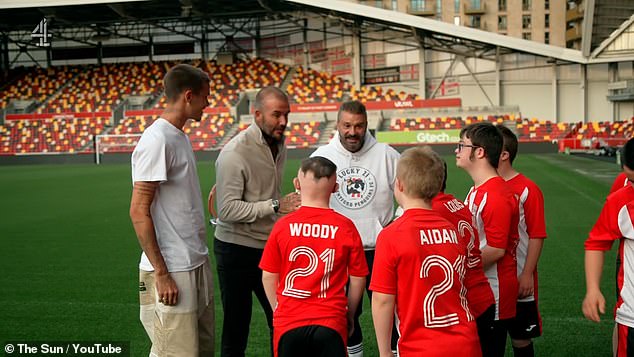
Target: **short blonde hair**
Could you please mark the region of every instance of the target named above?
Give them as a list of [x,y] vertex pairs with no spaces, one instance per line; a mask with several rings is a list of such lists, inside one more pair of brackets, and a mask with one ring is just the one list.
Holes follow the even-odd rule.
[[404,191],[407,196],[429,200],[436,196],[442,188],[445,174],[444,171],[444,160],[428,146],[421,146],[408,149],[402,153],[397,166],[397,177],[404,186]]

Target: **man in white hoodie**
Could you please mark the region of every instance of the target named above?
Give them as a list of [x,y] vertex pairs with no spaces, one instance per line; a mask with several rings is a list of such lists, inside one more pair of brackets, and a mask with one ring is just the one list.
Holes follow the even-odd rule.
[[[369,133],[366,108],[360,101],[350,101],[342,104],[339,110],[337,121],[337,132],[330,143],[317,149],[311,156],[319,156],[327,158],[336,164],[339,189],[330,198],[330,207],[352,220],[361,236],[370,273],[366,280],[368,287],[371,277],[377,234],[393,219],[394,209],[394,186],[396,174],[396,166],[400,155],[396,150],[384,143],[380,143]],[[353,333],[348,340],[348,351],[350,357],[363,356],[363,338],[358,320],[363,308],[360,303],[355,317]],[[371,299],[371,291],[367,291]],[[394,339],[392,346],[396,346]]]

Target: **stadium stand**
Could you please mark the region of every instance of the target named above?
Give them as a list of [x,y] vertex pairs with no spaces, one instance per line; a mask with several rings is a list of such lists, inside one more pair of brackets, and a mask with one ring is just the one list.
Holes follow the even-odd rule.
[[623,121],[619,121],[612,123],[610,134],[611,136],[616,137],[630,138],[634,136],[634,116],[629,120]]
[[142,63],[127,63],[96,65],[89,66],[75,78],[60,92],[46,102],[44,106],[38,108],[38,113],[95,112],[111,111],[124,100],[126,95],[143,95],[158,96],[161,90],[161,80],[170,64],[166,62]]
[[353,100],[359,100],[363,102],[372,101],[394,101],[398,100],[402,101],[407,100],[416,100],[421,98],[416,94],[412,94],[406,93],[402,91],[398,93],[392,89],[384,89],[380,86],[365,86],[358,89],[352,86],[350,89],[350,98]]
[[[161,92],[163,75],[172,62],[126,63],[85,66],[60,66],[47,69],[35,68],[17,70],[0,92],[0,109],[5,108],[12,99],[34,100],[42,103],[34,117],[43,113],[110,112],[129,95],[148,95],[157,102],[154,107],[158,109],[164,107],[165,100]],[[8,120],[0,128],[0,154],[9,155],[29,153],[93,152],[93,135],[104,134],[140,134],[157,115],[127,117],[115,128],[109,127],[110,117],[82,118],[57,118]],[[520,141],[542,141],[626,138],[634,135],[634,119],[612,122],[572,123],[559,123],[533,118],[521,119],[512,114],[461,115],[450,112],[443,116],[393,117],[386,121],[383,130],[398,131],[446,129],[459,129],[471,123],[484,120],[514,126]],[[237,60],[231,65],[219,64],[215,61],[194,61],[198,65],[210,74],[211,84],[210,107],[231,107],[237,104],[241,93],[269,85],[280,86],[291,69],[286,65],[262,59]],[[340,102],[349,99],[357,99],[365,102],[376,101],[402,101],[420,99],[417,95],[374,86],[355,87],[341,77],[298,66],[287,88],[292,103],[300,104]],[[185,128],[195,150],[209,150],[217,147],[235,121],[231,114],[207,114],[202,122],[189,122]],[[289,147],[305,147],[317,145],[327,125],[325,121],[300,120],[288,124],[287,134]],[[108,137],[104,151],[131,152],[135,138],[128,137]],[[249,124],[240,123],[231,133],[245,129]]]
[[603,122],[584,123],[579,125],[577,132],[577,139],[586,138],[606,138],[619,136],[622,137],[629,137],[628,134],[631,133],[631,122],[607,122],[603,121]]
[[[233,126],[234,120],[230,113],[212,114],[204,113],[202,122],[188,121],[183,130],[189,137],[194,151],[205,150],[209,150],[215,147],[224,136],[229,127]],[[120,135],[129,134],[141,134],[148,126],[152,124],[157,116],[136,116],[127,118],[121,121],[119,125],[113,128],[108,134]],[[133,151],[134,147],[131,143],[135,142],[139,138],[129,137],[105,137],[102,142],[104,145],[103,152],[129,152]]]
[[312,122],[290,123],[287,128],[287,145],[290,147],[307,147],[316,145],[326,124],[326,121],[318,122],[310,121]]
[[485,116],[468,116],[464,119],[460,116],[447,116],[432,118],[427,117],[405,118],[392,118],[390,122],[389,130],[394,131],[405,130],[403,131],[418,130],[451,129],[459,129],[465,126],[476,122],[487,121],[498,124],[502,124],[506,122],[513,122],[516,120],[514,115],[489,115]]
[[[287,74],[290,68],[286,65],[258,58],[250,61],[239,61],[230,65],[225,65],[219,64],[215,61],[200,62],[199,66],[209,74],[211,80],[210,85],[211,94],[209,98],[210,107],[230,107],[236,105],[241,93],[247,90],[259,88],[270,85],[279,86]],[[160,109],[165,107],[165,98],[163,95],[153,108]]]
[[463,120],[459,117],[440,117],[435,119],[424,117],[419,117],[415,118],[391,118],[390,123],[389,130],[394,131],[426,130],[437,129],[458,129],[464,126]]
[[546,121],[533,118],[534,119],[524,119],[520,122],[518,122],[516,127],[518,139],[522,141],[551,141],[571,137],[578,124],[576,123],[556,123],[546,120]]
[[261,59],[256,59],[248,62],[240,61],[230,65],[219,65],[212,61],[205,63],[207,72],[210,73],[212,97],[215,97],[215,104],[210,104],[210,106],[232,106],[236,104],[240,93],[248,89],[254,89],[272,85],[279,86],[289,70],[288,66]]
[[103,132],[110,118],[97,117],[93,118],[65,118],[34,120],[10,120],[0,127],[0,141],[1,153],[5,155],[30,153],[91,152],[93,148],[93,136]]
[[[287,138],[286,143],[289,148],[297,148],[313,146],[317,144],[327,123],[326,121],[316,122],[318,121],[312,121],[308,122],[298,122],[288,123],[285,134]],[[236,134],[248,128],[252,124],[250,123],[241,122],[238,127]]]
[[286,88],[288,94],[291,102],[299,104],[312,103],[319,103],[338,102],[343,100],[345,94],[353,88],[349,82],[340,77],[329,74],[325,72],[321,72],[311,69],[306,69],[300,66],[297,69],[292,81]]
[[80,72],[80,67],[76,66],[59,66],[47,68],[33,67],[26,70],[22,70],[18,71],[19,75],[14,79],[0,91],[0,109],[5,108],[12,99],[37,100],[35,101],[42,102],[52,95],[67,82]]

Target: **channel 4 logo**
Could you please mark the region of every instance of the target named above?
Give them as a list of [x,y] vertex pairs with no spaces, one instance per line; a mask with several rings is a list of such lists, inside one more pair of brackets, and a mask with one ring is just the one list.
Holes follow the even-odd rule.
[[48,20],[45,18],[43,18],[31,33],[31,39],[36,39],[39,41],[35,44],[40,47],[50,47],[51,44],[50,39],[52,35],[48,30]]

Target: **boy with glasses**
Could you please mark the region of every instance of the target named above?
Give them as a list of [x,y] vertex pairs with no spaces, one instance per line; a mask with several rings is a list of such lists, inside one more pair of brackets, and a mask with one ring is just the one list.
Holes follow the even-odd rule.
[[518,291],[517,269],[515,255],[519,237],[517,230],[519,216],[517,200],[504,180],[496,173],[503,147],[503,137],[493,124],[484,122],[470,125],[461,130],[460,139],[456,151],[456,165],[466,171],[472,178],[474,185],[470,190],[465,201],[473,216],[480,240],[483,267],[494,295],[496,306],[494,322],[489,326],[481,322],[478,327],[481,338],[481,345],[488,350],[483,353],[487,356],[503,356],[505,352],[506,337],[510,320],[515,317]]

